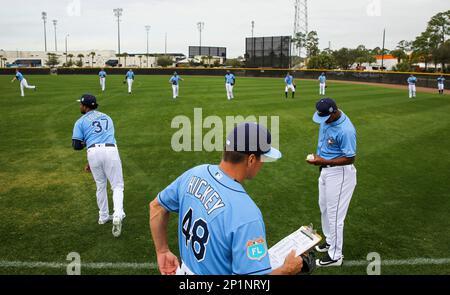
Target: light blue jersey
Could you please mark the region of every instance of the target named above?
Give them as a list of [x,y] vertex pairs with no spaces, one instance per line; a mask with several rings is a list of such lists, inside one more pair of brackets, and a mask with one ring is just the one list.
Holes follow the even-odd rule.
[[128,71],[126,74],[126,79],[130,79],[134,80],[135,76],[133,71]]
[[15,76],[18,81],[21,82],[24,78],[25,77],[21,74],[23,73],[17,72]]
[[107,75],[105,71],[100,71],[98,75],[99,75],[100,78],[105,78]]
[[330,124],[324,123],[320,125],[319,135],[317,151],[317,155],[327,160],[330,160],[343,157],[351,158],[356,156],[356,131],[350,119],[341,111],[342,115],[338,120]]
[[285,83],[288,85],[292,85],[293,83],[293,76],[289,75],[288,74],[285,78]]
[[407,80],[408,84],[411,85],[415,85],[417,82],[417,78],[415,77],[409,77]]
[[445,82],[445,78],[443,77],[438,77],[437,80],[438,84],[444,84]]
[[230,73],[225,75],[226,84],[234,84],[235,82],[235,78],[234,74]]
[[171,83],[174,85],[178,85],[181,78],[180,76],[176,75],[175,75],[171,77],[169,81]]
[[323,84],[326,83],[326,79],[327,80],[325,75],[320,75],[318,79],[322,85]]
[[76,139],[85,142],[86,146],[89,147],[93,144],[106,144],[104,143],[117,144],[114,135],[114,127],[112,119],[107,115],[98,111],[93,110],[87,113],[77,120],[74,126],[72,139]]
[[265,226],[262,215],[259,209],[239,183],[225,174],[217,165],[201,165],[187,171],[166,188],[158,194],[158,201],[167,211],[179,213],[179,222],[178,226],[180,255],[183,263],[194,273],[200,275],[210,274],[225,275],[236,274],[240,275],[249,274],[260,275],[270,273],[271,268],[266,240]]

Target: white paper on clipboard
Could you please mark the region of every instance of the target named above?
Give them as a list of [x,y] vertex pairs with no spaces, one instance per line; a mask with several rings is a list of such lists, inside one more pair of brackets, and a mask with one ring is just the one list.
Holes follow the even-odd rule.
[[273,270],[283,265],[286,257],[292,250],[296,250],[296,255],[298,256],[306,252],[312,248],[316,245],[321,241],[322,237],[316,233],[311,225],[309,226],[303,226],[293,233],[283,239],[269,249],[270,262]]

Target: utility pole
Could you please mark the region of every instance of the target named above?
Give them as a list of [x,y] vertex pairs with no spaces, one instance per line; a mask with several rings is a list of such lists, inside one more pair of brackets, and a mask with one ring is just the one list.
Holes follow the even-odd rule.
[[146,53],[147,61],[147,67],[149,67],[149,33],[151,26],[147,25],[145,27],[146,31],[147,35],[146,33],[147,41]]
[[42,18],[44,26],[44,40],[45,48],[45,52],[47,52],[47,46],[46,29],[47,14],[46,12],[42,12]]
[[197,29],[198,27],[200,37],[199,42],[199,54],[201,57],[202,53],[201,55],[202,39],[202,32],[204,28],[205,23],[203,22],[198,22],[197,25]]
[[117,8],[112,10],[114,14],[116,18],[117,16],[118,32],[118,54],[120,54],[121,53],[120,48],[120,17],[122,16],[123,10],[122,8]]
[[57,24],[57,20],[54,20],[52,21],[54,26],[55,40],[55,52],[57,52],[57,32],[56,28]]

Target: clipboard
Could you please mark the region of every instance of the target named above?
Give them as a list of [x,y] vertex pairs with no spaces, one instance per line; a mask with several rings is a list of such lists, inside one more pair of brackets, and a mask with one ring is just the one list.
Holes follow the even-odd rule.
[[271,265],[273,269],[275,269],[283,265],[286,257],[292,250],[296,250],[296,255],[299,256],[312,248],[320,242],[322,238],[313,228],[312,223],[308,226],[301,226],[299,229],[283,239],[269,249],[269,256]]

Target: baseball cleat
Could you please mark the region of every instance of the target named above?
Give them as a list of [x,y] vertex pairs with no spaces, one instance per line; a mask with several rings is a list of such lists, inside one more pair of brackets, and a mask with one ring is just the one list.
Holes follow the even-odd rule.
[[113,216],[111,215],[110,215],[105,219],[103,219],[99,218],[98,223],[99,225],[103,225],[107,223],[112,220],[113,220]]
[[337,266],[341,266],[343,262],[343,258],[345,257],[341,256],[338,260],[332,260],[328,253],[325,256],[320,259],[317,259],[316,262],[317,267],[326,267]]
[[330,247],[331,246],[327,243],[325,242],[320,245],[315,246],[315,250],[321,253],[324,253],[328,251]]
[[121,235],[122,221],[123,220],[119,217],[114,217],[113,219],[113,223],[112,232],[113,236],[117,238],[118,237]]

